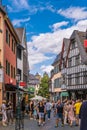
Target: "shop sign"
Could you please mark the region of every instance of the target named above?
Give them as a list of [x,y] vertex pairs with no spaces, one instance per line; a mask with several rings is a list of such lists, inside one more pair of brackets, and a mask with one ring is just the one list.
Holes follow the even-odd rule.
[[84,40],[84,47],[87,48],[87,40]]
[[19,86],[21,86],[25,87],[26,86],[26,82],[21,82],[20,81]]

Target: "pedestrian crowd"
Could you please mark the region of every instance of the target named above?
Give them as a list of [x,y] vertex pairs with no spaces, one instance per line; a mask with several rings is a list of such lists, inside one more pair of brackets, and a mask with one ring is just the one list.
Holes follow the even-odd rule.
[[81,104],[82,106],[82,100],[78,99],[79,100],[74,101],[76,100],[65,100],[61,102],[61,100],[59,100],[55,102],[50,102],[49,100],[45,101],[43,100],[38,102],[32,101],[31,100],[29,104],[26,104],[25,110],[26,112],[29,116],[30,120],[35,119],[33,120],[37,120],[38,124],[38,126],[43,126],[46,122],[47,120],[46,119],[50,120],[53,116],[50,115],[53,114],[55,118],[55,127],[58,127],[59,126],[59,122],[61,122],[61,126],[69,125],[70,127],[74,126],[72,125],[79,126],[80,122],[80,117],[79,119]]
[[[65,125],[69,125],[70,127],[75,126],[79,126],[80,124],[80,119],[82,115],[82,110],[84,109],[81,109],[83,102],[83,101],[79,99],[75,101],[76,100],[65,100],[63,101],[59,100],[55,102],[53,100],[52,102],[48,100],[46,102],[45,100],[39,101],[30,101],[29,103],[25,103],[25,99],[23,99],[21,103],[21,111],[23,111],[25,115],[29,116],[29,119],[32,120],[36,120],[38,125],[38,126],[42,126],[46,123],[47,119],[49,121],[54,115],[55,123],[55,128],[57,128],[60,124],[63,128]],[[3,100],[2,107],[1,105],[2,119],[2,125],[5,126],[9,125],[10,124],[14,123],[13,109],[13,105],[11,101],[9,101],[6,105],[6,101]],[[53,116],[50,115],[54,114],[53,115]]]

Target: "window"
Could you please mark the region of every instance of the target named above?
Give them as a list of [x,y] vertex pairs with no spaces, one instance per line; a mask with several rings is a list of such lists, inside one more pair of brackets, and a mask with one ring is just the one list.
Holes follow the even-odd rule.
[[9,46],[10,48],[10,34],[8,30],[6,28],[6,42]]
[[67,67],[66,66],[66,63],[64,58],[63,57],[62,62],[63,68]]
[[17,48],[17,56],[20,60],[21,58],[21,49]]
[[15,66],[14,68],[11,64],[11,78],[14,78],[15,80]]
[[66,84],[66,79],[67,81],[65,73],[63,76],[62,74],[62,83],[65,84]]
[[21,70],[19,69],[17,69],[17,72],[20,76],[20,81],[21,79]]
[[13,39],[12,40],[12,51],[15,55],[15,43]]
[[59,72],[59,65],[58,65],[54,67],[54,72],[55,74]]
[[15,42],[14,44],[14,55],[15,53]]
[[79,65],[80,63],[80,55],[77,55],[75,59],[75,65]]
[[15,66],[14,68],[14,79],[15,77]]
[[9,47],[10,45],[10,33],[9,35]]
[[11,78],[13,78],[13,66],[11,64]]
[[7,28],[6,31],[6,43],[9,43],[9,34]]
[[6,59],[6,74],[10,76],[10,64]]
[[83,74],[83,84],[87,84],[87,71],[84,71]]
[[80,83],[80,73],[76,73],[75,76],[75,81],[78,86]]
[[71,42],[72,49],[75,49],[75,39],[72,39]]
[[68,85],[72,85],[72,75],[70,75],[72,74],[68,75]]
[[60,78],[58,78],[54,80],[54,88],[60,88],[61,84]]
[[72,58],[69,58],[68,61],[68,67],[71,67],[72,65]]
[[10,63],[8,61],[8,74],[10,77]]
[[6,59],[6,74],[8,74],[8,61]]
[[12,50],[13,52],[13,47],[14,41],[12,38]]

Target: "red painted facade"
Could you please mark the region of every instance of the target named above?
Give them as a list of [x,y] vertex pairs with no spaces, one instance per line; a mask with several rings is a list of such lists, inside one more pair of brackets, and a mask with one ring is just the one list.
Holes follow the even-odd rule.
[[[12,65],[14,69],[15,67],[15,75],[16,73],[16,42],[13,35],[12,34],[12,33],[9,28],[6,24],[5,22],[4,28],[5,26],[4,31],[4,36],[5,34],[4,39],[4,45],[5,43],[4,48],[4,63],[5,71],[4,75],[5,73],[4,78],[4,83],[6,84],[8,84],[13,83],[11,84],[16,85],[16,79],[11,77],[11,67]],[[10,75],[7,75],[6,72],[6,59],[10,64]],[[10,35],[10,47],[6,41],[6,31],[7,29]],[[15,55],[14,52],[12,50],[12,39],[14,39],[15,47]]]

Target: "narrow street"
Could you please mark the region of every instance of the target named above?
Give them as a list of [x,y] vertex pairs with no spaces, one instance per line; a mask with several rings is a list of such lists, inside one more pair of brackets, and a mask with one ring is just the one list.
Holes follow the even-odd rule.
[[[67,126],[61,127],[61,123],[58,128],[55,128],[55,119],[53,116],[53,119],[52,117],[50,121],[46,121],[46,124],[44,126],[40,126],[40,128],[37,124],[37,121],[33,120],[29,120],[28,117],[26,117],[24,122],[25,122],[24,126],[24,130],[79,130],[79,127],[73,126],[74,127]],[[15,130],[15,124],[11,125],[10,125],[6,127],[2,127],[0,124],[0,130]]]

